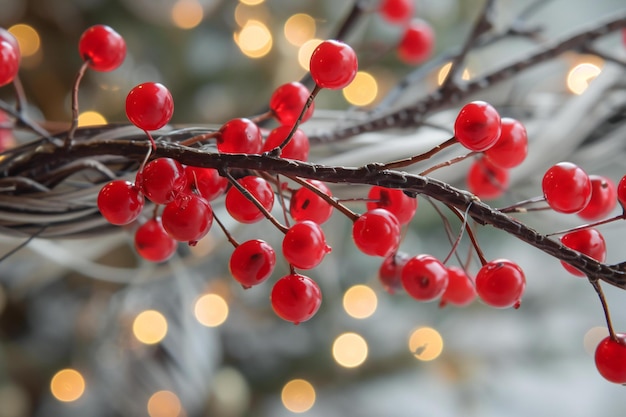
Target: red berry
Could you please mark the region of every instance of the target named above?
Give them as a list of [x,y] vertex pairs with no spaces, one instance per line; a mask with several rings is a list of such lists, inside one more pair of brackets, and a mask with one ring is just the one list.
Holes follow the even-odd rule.
[[169,158],[157,158],[147,164],[137,177],[137,182],[141,187],[144,195],[156,204],[166,204],[174,200],[177,195],[187,187],[187,178],[183,166],[176,160]]
[[621,178],[620,182],[618,183],[617,192],[617,198],[620,204],[625,211],[626,209],[626,174],[625,176]]
[[463,268],[452,266],[447,268],[449,277],[447,286],[441,297],[440,306],[442,307],[449,303],[450,304],[460,307],[464,307],[472,303],[476,297],[476,292],[474,284]]
[[194,194],[179,194],[174,200],[166,205],[162,214],[162,220],[163,226],[167,232],[173,239],[183,242],[187,241],[192,245],[207,234],[212,224],[213,218],[213,213],[210,204],[203,198]]
[[229,266],[233,278],[246,288],[259,284],[269,278],[273,271],[276,263],[276,255],[274,250],[269,244],[262,240],[255,239],[244,242],[236,247],[233,252],[230,259]]
[[388,293],[393,294],[402,289],[401,274],[402,269],[410,258],[408,254],[399,251],[393,254],[392,254],[385,259],[380,266],[378,276],[380,281],[384,288]]
[[409,223],[413,217],[416,211],[418,203],[416,198],[410,197],[401,190],[399,189],[392,189],[379,186],[373,186],[368,193],[368,201],[366,205],[368,210],[371,210],[377,208],[383,208],[395,215],[401,226]]
[[[274,91],[270,99],[270,108],[274,115],[282,125],[289,126],[293,126],[300,115],[310,95],[308,88],[299,82],[291,82],[280,86]],[[302,118],[301,123],[306,122],[312,115],[314,111],[314,101],[307,110]]]
[[512,168],[522,163],[527,156],[528,146],[527,131],[522,123],[511,118],[506,117],[501,119],[501,133],[494,145],[485,151],[485,155],[492,164],[504,168]]
[[580,211],[576,214],[581,218],[587,220],[598,220],[607,216],[615,207],[617,203],[617,189],[613,181],[607,177],[596,175],[588,175],[591,183],[591,197],[589,203]]
[[167,124],[172,117],[174,108],[173,99],[168,89],[163,84],[152,82],[147,82],[134,87],[128,94],[126,100],[126,114],[128,118],[133,124],[139,128],[147,131],[158,130]]
[[447,269],[439,260],[432,256],[428,255],[419,255],[409,259],[402,269],[401,274],[401,279],[402,285],[406,292],[413,298],[419,301],[432,301],[440,297],[444,292],[448,284],[449,277]]
[[381,0],[379,7],[379,11],[382,17],[387,21],[394,24],[401,24],[407,22],[414,14],[414,0]]
[[326,40],[319,44],[312,54],[310,61],[310,72],[313,79],[318,86],[322,88],[335,89],[341,89],[349,85],[356,75],[358,68],[358,63],[356,54],[350,46],[340,41],[334,40]]
[[262,146],[262,136],[259,127],[253,122],[246,118],[233,119],[226,123],[220,128],[217,140],[217,147],[219,152],[228,153],[259,153]]
[[525,277],[523,271],[517,264],[505,259],[498,259],[489,262],[481,267],[475,279],[476,291],[481,300],[487,305],[498,308],[518,307],[521,302],[521,298],[525,288]]
[[[257,208],[258,207],[234,186],[229,189],[226,195],[225,202],[225,206],[230,215],[236,220],[242,223],[254,223],[264,218],[264,214]],[[271,186],[267,181],[262,178],[254,176],[247,176],[236,181],[262,204],[267,211],[271,211],[274,203],[274,194]]]
[[197,192],[208,201],[211,201],[222,195],[225,191],[228,185],[228,179],[219,175],[219,173],[216,169],[187,166],[185,168],[185,172],[187,179],[187,188],[189,192]]
[[162,262],[168,260],[175,252],[177,247],[177,243],[164,229],[160,218],[152,218],[136,229],[134,240],[134,245],[137,252],[141,257],[149,261],[156,262]]
[[354,241],[357,247],[364,253],[368,255],[386,257],[395,252],[399,246],[400,240],[400,225],[395,215],[384,209],[378,208],[363,213],[353,224],[352,232]]
[[507,189],[509,181],[509,171],[494,165],[485,158],[477,158],[470,167],[467,176],[467,183],[469,191],[484,200],[500,198]]
[[19,44],[17,40],[14,35],[7,30],[1,27],[0,28],[0,41],[4,40],[5,41],[9,42],[13,47],[16,50],[21,54]]
[[454,128],[454,133],[457,140],[469,150],[478,152],[485,151],[495,145],[501,133],[501,119],[499,114],[496,109],[489,104],[483,101],[475,101],[467,104],[461,109],[455,121]]
[[608,381],[618,384],[626,384],[626,335],[618,333],[615,341],[609,336],[603,339],[596,348],[595,355],[595,364],[600,374]]
[[411,65],[419,64],[427,60],[432,54],[434,48],[435,36],[433,29],[427,22],[421,19],[413,19],[407,27],[398,45],[398,57],[404,62]]
[[[293,193],[289,206],[290,213],[292,218],[297,221],[310,220],[320,224],[324,223],[331,217],[334,207],[324,200],[317,194],[307,188],[303,187]],[[333,196],[330,190],[323,182],[316,180],[307,180],[307,182],[319,189],[323,193],[329,196]]]
[[581,211],[589,202],[591,198],[591,182],[586,172],[573,163],[567,162],[561,162],[548,169],[543,178],[542,183],[543,194],[547,202],[552,209],[558,212],[565,213],[575,213]]
[[[561,239],[562,244],[570,248],[586,255],[600,262],[604,261],[606,257],[606,243],[601,233],[595,229],[589,228],[570,232],[562,236]],[[562,261],[561,262],[562,264],[567,271],[576,276],[586,276],[581,271]]]
[[[310,145],[309,140],[305,133],[301,130],[297,129],[287,145],[282,150],[280,157],[283,158],[303,161],[307,161],[308,159]],[[270,132],[264,143],[261,151],[264,152],[270,151],[282,144],[282,143],[287,137],[291,130],[291,126],[284,125],[274,129]]]
[[105,185],[100,191],[96,202],[101,213],[109,223],[116,225],[125,225],[130,223],[136,219],[142,211],[144,206],[144,198],[138,187],[128,181],[120,180],[114,180]]
[[0,87],[11,83],[18,74],[21,57],[20,50],[16,40],[10,32],[3,30],[0,34]]
[[318,224],[312,221],[305,220],[297,223],[291,226],[284,236],[282,244],[282,251],[285,258],[290,264],[299,269],[311,269],[320,264],[324,256],[332,250],[326,243],[324,232]]
[[105,25],[96,25],[87,29],[82,35],[79,41],[79,52],[83,60],[87,61],[90,68],[99,71],[111,71],[119,67],[125,59],[126,53],[126,44],[123,37],[110,27]]
[[311,278],[297,274],[290,274],[279,279],[274,285],[271,292],[270,299],[273,310],[282,319],[298,324],[308,320],[315,315],[321,305],[322,299],[322,295],[319,286]]

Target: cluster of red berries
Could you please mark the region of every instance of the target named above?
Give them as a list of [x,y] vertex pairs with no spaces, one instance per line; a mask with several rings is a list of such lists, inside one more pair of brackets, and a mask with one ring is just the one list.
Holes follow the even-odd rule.
[[11,83],[17,75],[21,59],[21,54],[19,45],[16,39],[11,33],[0,27],[0,87]]

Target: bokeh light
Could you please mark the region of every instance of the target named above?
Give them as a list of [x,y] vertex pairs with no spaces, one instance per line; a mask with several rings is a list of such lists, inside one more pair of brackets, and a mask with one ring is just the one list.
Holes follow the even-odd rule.
[[36,54],[39,50],[41,46],[41,42],[39,34],[32,26],[25,24],[17,24],[10,27],[8,30],[17,39],[22,57],[29,57]]
[[50,387],[52,395],[58,400],[64,402],[72,402],[78,400],[83,394],[85,390],[85,381],[81,373],[73,369],[64,369],[56,373],[51,380]]
[[[440,87],[441,86],[445,80],[452,66],[452,62],[448,62],[442,66],[437,75],[437,83]],[[462,72],[461,77],[462,80],[469,80],[471,75],[469,71],[466,67]]]
[[409,339],[409,348],[412,354],[418,359],[424,361],[430,361],[439,357],[443,349],[443,340],[439,332],[432,328],[428,327],[423,327],[415,330],[411,335]]
[[315,20],[308,14],[299,13],[291,16],[287,19],[284,25],[284,34],[287,41],[292,45],[300,47],[307,41],[311,39],[315,36],[316,28]]
[[369,317],[376,311],[378,300],[377,296],[373,289],[365,285],[356,285],[349,288],[345,293],[343,299],[343,307],[347,314],[353,318],[362,319]]
[[155,344],[161,342],[167,333],[168,327],[167,321],[161,313],[155,310],[146,310],[137,315],[133,323],[133,333],[139,341],[145,344]]
[[102,125],[107,123],[106,119],[103,115],[96,111],[85,111],[80,113],[78,117],[78,126],[87,126]]
[[587,353],[593,356],[595,355],[595,351],[598,345],[603,339],[609,335],[607,327],[598,326],[592,328],[588,330],[584,336],[583,341],[584,348]]
[[178,0],[172,7],[171,15],[173,23],[178,27],[182,29],[191,29],[197,26],[202,22],[204,15],[204,11],[202,5],[196,0]]
[[308,381],[301,379],[295,379],[288,382],[283,388],[281,394],[281,399],[284,406],[290,411],[296,413],[303,413],[309,410],[314,405],[316,397],[315,389]]
[[569,90],[576,95],[582,94],[588,87],[590,82],[598,76],[601,72],[601,66],[590,62],[584,62],[576,65],[568,72],[566,84]]
[[197,320],[203,325],[209,327],[215,327],[224,323],[228,316],[229,310],[227,302],[222,296],[213,293],[209,293],[198,298],[194,306],[194,314]]
[[181,415],[182,408],[181,403],[177,395],[170,391],[163,390],[155,393],[149,398],[147,405],[147,410],[150,417],[177,417]]
[[341,366],[348,368],[352,368],[360,366],[366,359],[368,354],[368,346],[364,338],[358,334],[350,332],[342,334],[335,339],[332,348],[333,359]]
[[240,32],[234,34],[234,38],[242,53],[251,58],[260,58],[268,54],[272,48],[273,42],[272,35],[266,25],[260,21],[252,19],[251,18],[243,27]]
[[342,91],[345,98],[350,104],[357,106],[366,106],[374,102],[378,94],[378,84],[375,78],[369,73],[362,71],[358,71],[353,81],[346,87]]
[[253,6],[261,4],[265,1],[263,0],[240,0],[241,3],[249,6]]
[[323,41],[320,39],[315,38],[305,42],[305,43],[301,45],[298,51],[298,62],[301,67],[307,71],[309,70],[311,56],[316,47]]

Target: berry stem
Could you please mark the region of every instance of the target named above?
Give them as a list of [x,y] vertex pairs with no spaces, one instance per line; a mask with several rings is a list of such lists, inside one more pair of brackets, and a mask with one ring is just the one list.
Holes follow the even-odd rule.
[[354,223],[360,216],[333,198],[322,192],[318,188],[311,184],[297,177],[293,176],[286,175],[286,177],[308,189],[316,194],[325,201],[334,207],[347,217]]
[[444,149],[453,145],[457,143],[457,139],[453,137],[436,146],[428,151],[418,155],[403,159],[390,162],[382,165],[380,169],[395,169],[408,166],[421,161],[426,160],[430,158],[436,154]]
[[78,126],[79,107],[78,100],[78,92],[80,83],[90,63],[90,60],[85,60],[77,72],[76,77],[74,83],[72,87],[72,102],[71,100],[72,118],[71,125],[65,140],[65,147],[67,148],[71,147],[72,141],[74,137],[75,132]]
[[458,235],[454,241],[450,250],[448,254],[442,262],[445,265],[449,260],[453,254],[456,254],[456,251],[462,239],[465,230],[468,229],[467,222],[468,217],[468,213],[470,206],[463,215],[462,223]]
[[282,151],[287,145],[297,130],[305,114],[312,104],[316,96],[322,88],[317,85],[315,85],[303,108],[301,112],[288,135],[282,143],[276,148],[269,153],[272,155],[279,156]]
[[[449,242],[453,246],[454,244],[454,233],[448,217],[444,215],[443,211],[440,208],[433,200],[433,199],[429,197],[424,198],[430,203],[433,208],[437,213],[441,219],[443,223],[445,232]],[[460,266],[464,264],[456,250],[455,249],[454,254]],[[469,256],[471,260],[471,249]],[[467,267],[463,268],[467,270]]]
[[605,296],[598,278],[591,278],[590,276],[589,281],[597,293],[601,303],[606,321],[608,330],[610,335],[611,339],[617,342],[618,341],[613,327],[609,309]]
[[212,131],[214,132],[209,132],[194,136],[190,138],[180,142],[181,145],[186,146],[190,146],[196,143],[200,142],[217,137],[220,134],[219,131]]
[[16,101],[15,108],[16,112],[22,115],[26,108],[26,97],[21,79],[20,80],[19,75],[16,75],[12,82],[15,94]]
[[595,222],[582,225],[569,229],[559,231],[546,234],[548,237],[572,232],[586,229],[610,223],[619,220],[626,219],[626,212],[622,213],[613,217],[601,220]]
[[462,161],[468,158],[477,154],[477,152],[470,152],[466,154],[459,156],[435,165],[423,171],[418,174],[425,176],[433,172],[438,169],[449,166]]
[[467,216],[470,211],[471,207],[473,203],[471,201],[467,206],[465,214],[463,213],[457,208],[451,205],[447,204],[446,205],[463,223],[471,242],[482,265],[484,265],[488,262],[485,257],[472,229],[467,223]]
[[283,184],[280,179],[279,175],[277,174],[274,179],[276,184],[279,201],[283,214],[286,227],[290,227],[289,216],[288,218],[287,212],[288,212],[284,196],[282,185]]
[[216,214],[213,211],[213,218],[223,232],[228,241],[232,244],[235,248],[239,246],[239,244],[225,226]]
[[512,205],[502,208],[497,209],[503,213],[524,213],[531,210],[525,207],[525,206],[536,203],[545,201],[545,196],[536,196],[516,203]]

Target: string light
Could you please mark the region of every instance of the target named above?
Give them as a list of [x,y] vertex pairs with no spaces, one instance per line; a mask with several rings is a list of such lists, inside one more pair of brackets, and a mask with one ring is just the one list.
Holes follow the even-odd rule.
[[311,409],[315,402],[316,396],[315,390],[311,383],[302,379],[294,379],[285,384],[281,393],[281,399],[284,406],[290,411],[296,413],[303,413]]
[[241,3],[249,6],[253,6],[261,4],[265,1],[263,0],[240,0]]
[[204,11],[202,5],[196,0],[179,0],[172,6],[171,15],[173,23],[178,27],[182,29],[191,29],[198,26],[202,22],[204,15]]
[[64,369],[56,373],[51,380],[50,387],[52,395],[58,400],[64,402],[72,402],[78,400],[83,394],[85,390],[85,382],[83,376],[77,370],[67,368],[69,369]]
[[[452,66],[452,62],[447,62],[449,63],[444,64],[439,71],[437,77],[437,83],[440,87],[443,84]],[[471,76],[469,71],[466,67],[462,72],[461,76],[462,80],[469,80]]]
[[378,84],[375,78],[370,74],[363,71],[359,71],[352,82],[346,87],[342,91],[345,98],[350,104],[357,106],[366,106],[374,102],[378,94]]
[[609,335],[608,329],[606,327],[598,326],[592,328],[588,330],[584,336],[583,340],[583,344],[585,351],[589,354],[593,356],[598,345],[603,339]]
[[21,56],[25,58],[35,55],[40,50],[41,42],[39,34],[34,27],[26,24],[17,24],[10,27],[8,30],[17,40],[19,45]]
[[335,339],[332,348],[333,359],[341,366],[348,368],[352,368],[360,366],[366,360],[368,353],[368,347],[364,338],[358,334],[350,332],[342,334]]
[[310,59],[312,54],[315,49],[323,40],[315,38],[307,41],[301,45],[298,51],[298,62],[301,67],[307,71],[309,70]]
[[343,299],[343,307],[347,314],[353,318],[362,319],[369,317],[376,311],[378,300],[375,292],[369,286],[363,285],[356,285],[349,288],[345,293]]
[[79,114],[78,119],[78,126],[86,126],[103,125],[107,123],[106,119],[103,115],[98,112],[94,111],[86,111]]
[[430,361],[439,357],[443,349],[443,340],[440,334],[435,329],[428,327],[423,327],[415,330],[411,335],[409,339],[409,349],[416,358],[423,361]]
[[177,417],[181,415],[182,407],[181,403],[177,395],[170,391],[163,390],[155,393],[149,398],[147,405],[147,410],[150,417]]
[[155,310],[146,310],[137,315],[133,323],[133,333],[139,341],[145,344],[155,344],[161,342],[167,333],[168,327],[165,317],[159,312]]
[[261,58],[269,53],[273,44],[273,39],[269,30],[265,24],[257,20],[252,19],[247,21],[239,33],[234,32],[234,40],[244,54],[251,58]]
[[284,25],[284,34],[287,41],[293,45],[300,47],[307,41],[311,39],[315,36],[316,28],[315,20],[308,14],[299,13],[291,16],[287,19]]
[[224,323],[228,316],[229,310],[226,300],[221,296],[214,293],[206,294],[198,298],[194,306],[194,313],[197,320],[203,325],[209,327],[217,327]]
[[569,90],[573,93],[579,95],[585,92],[588,87],[590,82],[598,76],[601,72],[601,66],[591,62],[583,62],[574,66],[568,73],[566,82]]

